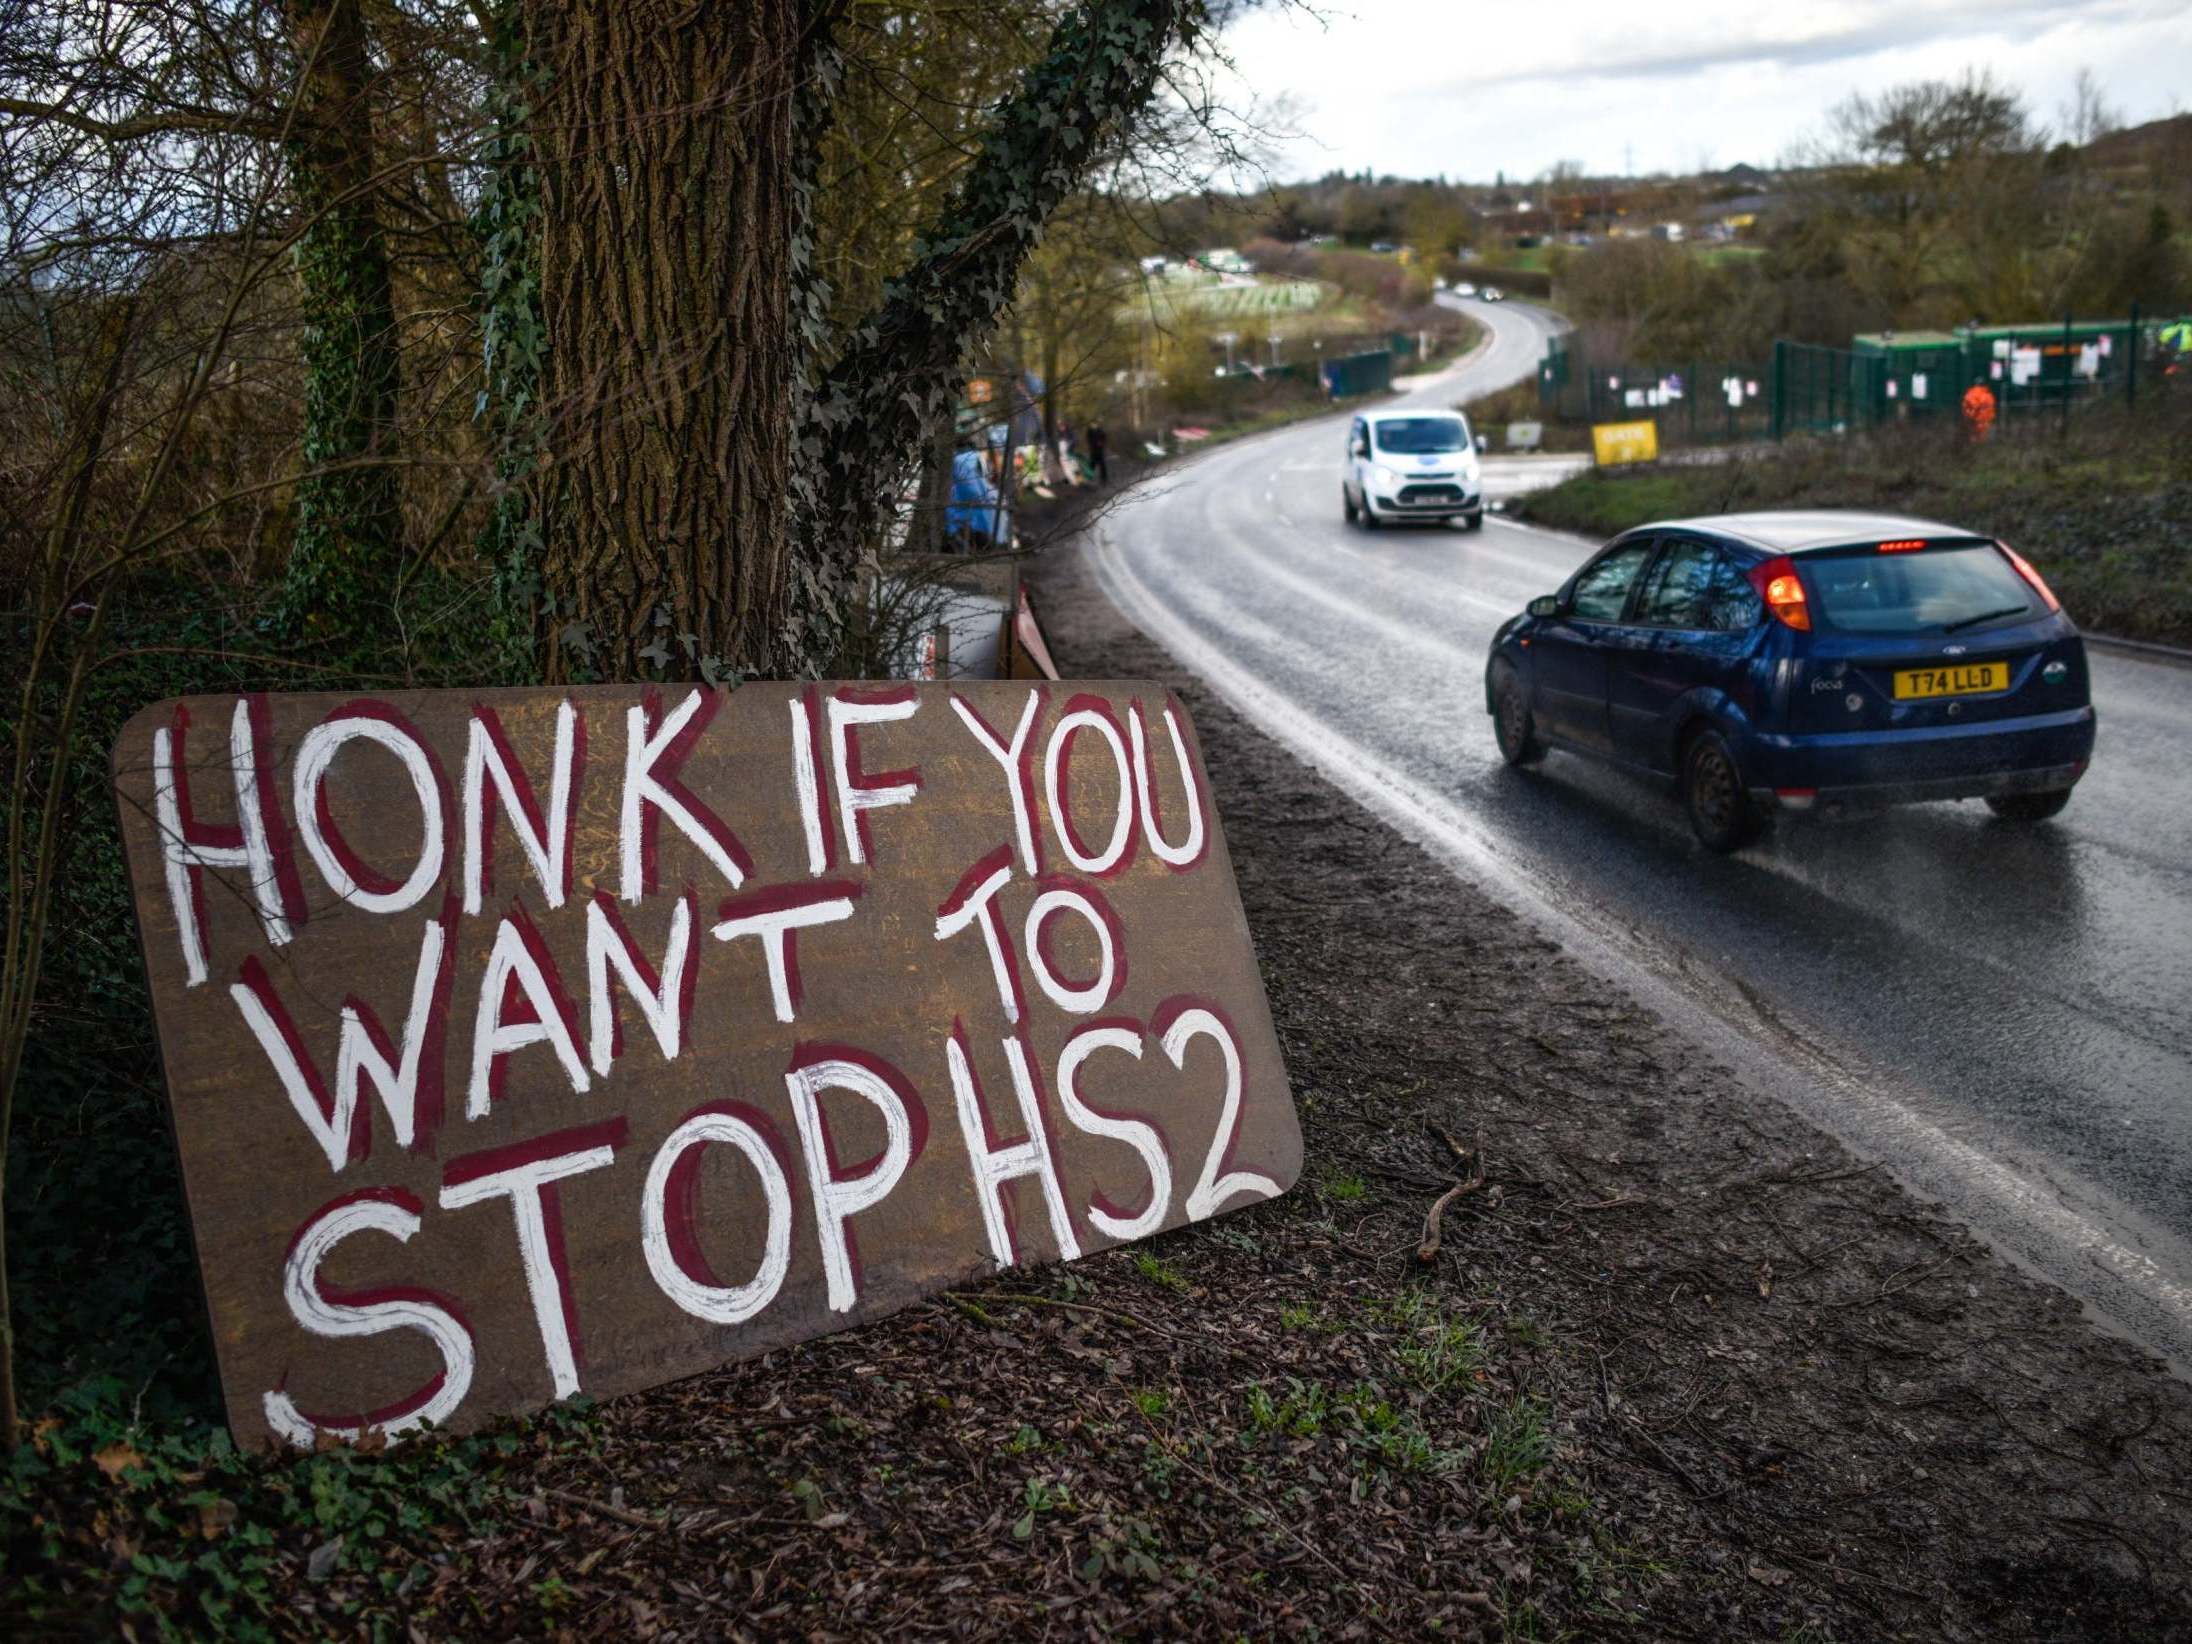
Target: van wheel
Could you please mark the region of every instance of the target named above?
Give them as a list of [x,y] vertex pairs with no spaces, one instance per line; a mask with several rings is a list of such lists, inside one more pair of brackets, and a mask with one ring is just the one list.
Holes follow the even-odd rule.
[[1536,736],[1529,695],[1512,666],[1502,662],[1495,668],[1492,685],[1495,737],[1502,757],[1510,766],[1524,766],[1542,761],[1547,750]]
[[1358,522],[1358,511],[1350,491],[1343,485],[1342,493],[1344,517],[1347,524],[1354,527]]
[[1991,811],[2003,820],[2018,823],[2036,823],[2056,816],[2067,806],[2073,790],[2069,788],[2041,792],[1990,797],[1985,801]]
[[1682,762],[1681,795],[1694,834],[1707,849],[1720,853],[1732,852],[1751,842],[1762,831],[1763,820],[1744,787],[1736,761],[1722,736],[1709,728],[1699,733],[1687,746]]
[[1366,495],[1359,509],[1360,523],[1363,529],[1373,531],[1379,528],[1380,521],[1373,511]]
[[1480,510],[1472,512],[1465,516],[1465,528],[1470,531],[1481,531],[1484,521],[1483,512]]

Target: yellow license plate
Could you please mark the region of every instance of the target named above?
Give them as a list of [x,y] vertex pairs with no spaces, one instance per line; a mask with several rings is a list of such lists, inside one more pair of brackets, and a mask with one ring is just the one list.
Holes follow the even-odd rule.
[[2008,690],[2010,682],[2008,662],[1994,662],[1902,670],[1894,675],[1894,694],[1897,700],[1996,693]]

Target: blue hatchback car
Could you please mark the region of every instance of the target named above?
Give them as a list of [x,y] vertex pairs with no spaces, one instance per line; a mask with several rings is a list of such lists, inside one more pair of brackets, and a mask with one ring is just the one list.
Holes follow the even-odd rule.
[[2083,640],[2040,575],[2008,546],[1954,526],[1890,515],[1821,511],[1741,514],[1649,524],[1613,540],[1554,594],[1536,599],[1494,637],[1484,685],[1502,756],[1525,765],[1557,747],[1675,778],[1695,834],[1711,850],[1730,851],[1752,839],[1778,809],[1853,807],[1980,797],[2003,819],[2034,823],[2059,813],[2090,761],[2096,730]]

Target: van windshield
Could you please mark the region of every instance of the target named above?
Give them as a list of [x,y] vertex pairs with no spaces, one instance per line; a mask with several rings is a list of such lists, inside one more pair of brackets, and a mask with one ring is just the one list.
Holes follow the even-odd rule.
[[1887,554],[1870,547],[1846,553],[1805,556],[1801,563],[1819,607],[1835,629],[1852,633],[1895,634],[1942,631],[1991,619],[2034,615],[2042,608],[2029,584],[1990,543],[1971,544]]
[[1427,416],[1381,420],[1373,426],[1376,448],[1383,452],[1401,454],[1437,454],[1461,451],[1468,447],[1467,424],[1458,416]]

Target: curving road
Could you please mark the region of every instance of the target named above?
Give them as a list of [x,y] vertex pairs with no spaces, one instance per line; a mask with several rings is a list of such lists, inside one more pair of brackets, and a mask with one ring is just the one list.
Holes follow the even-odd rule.
[[[1494,628],[1581,563],[1591,544],[1489,517],[1480,535],[1440,526],[1361,533],[1342,524],[1338,489],[1345,422],[1326,418],[1218,449],[1145,485],[1108,516],[1090,552],[1101,582],[1119,608],[1260,725],[1469,875],[1537,918],[1597,970],[1676,1016],[1706,1047],[1969,1221],[2000,1248],[2082,1296],[2116,1327],[2192,1366],[2192,669],[2096,650],[2092,674],[2102,730],[2093,768],[2061,820],[2033,830],[2000,826],[1977,802],[1910,809],[1867,820],[1786,820],[1762,845],[1727,859],[1697,849],[1673,798],[1650,783],[1560,754],[1528,773],[1502,767],[1482,705],[1481,671]],[[1410,385],[1411,402],[1445,406],[1529,375],[1553,319],[1512,303],[1466,306],[1491,329],[1487,344],[1455,367]],[[1493,457],[1486,468],[1492,498],[1545,481],[1547,465]]]

